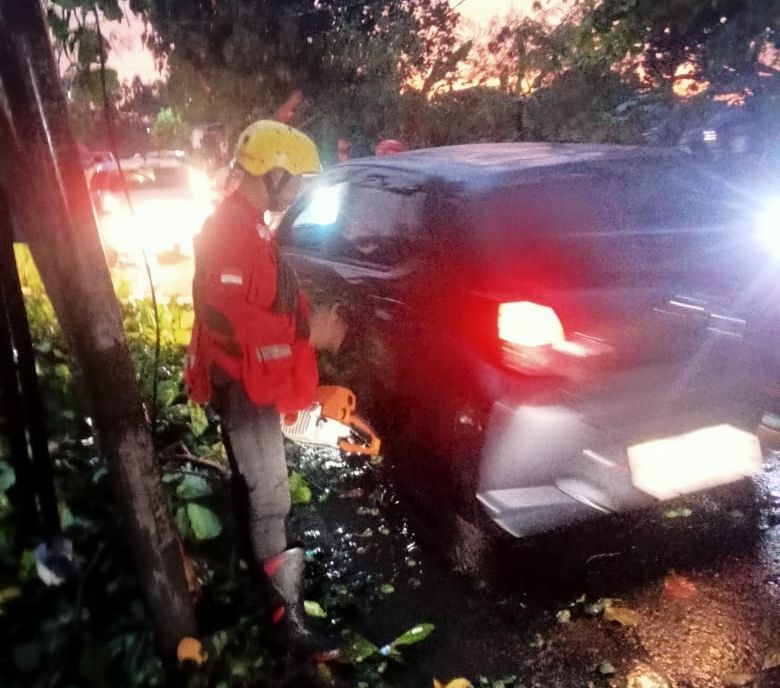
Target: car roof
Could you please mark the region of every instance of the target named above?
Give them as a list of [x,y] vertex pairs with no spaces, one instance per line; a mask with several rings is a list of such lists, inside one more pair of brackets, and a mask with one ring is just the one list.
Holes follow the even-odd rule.
[[466,187],[470,186],[481,187],[499,186],[536,177],[539,172],[554,173],[557,168],[563,173],[589,166],[613,165],[645,159],[679,158],[682,154],[675,149],[599,144],[555,143],[491,143],[460,145],[416,150],[389,156],[356,159],[337,167],[341,169],[366,169],[407,172],[429,179],[453,183]]

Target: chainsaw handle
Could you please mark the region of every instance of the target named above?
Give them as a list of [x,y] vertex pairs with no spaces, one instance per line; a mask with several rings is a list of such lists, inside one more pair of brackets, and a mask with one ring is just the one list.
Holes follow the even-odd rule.
[[355,444],[345,439],[339,440],[339,448],[348,453],[365,456],[376,456],[380,453],[381,442],[374,430],[363,420],[354,414],[347,424],[353,429],[367,438],[368,442],[364,445]]

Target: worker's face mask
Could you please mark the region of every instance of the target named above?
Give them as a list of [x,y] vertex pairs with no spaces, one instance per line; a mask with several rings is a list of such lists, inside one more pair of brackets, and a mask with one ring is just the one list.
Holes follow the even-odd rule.
[[268,210],[272,213],[279,213],[283,212],[290,206],[297,195],[300,188],[300,177],[291,175],[283,170],[274,170],[267,174],[264,178],[268,196]]

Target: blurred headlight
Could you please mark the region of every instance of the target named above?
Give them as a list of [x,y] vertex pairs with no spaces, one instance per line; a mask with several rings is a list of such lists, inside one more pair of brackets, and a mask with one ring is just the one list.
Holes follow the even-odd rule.
[[759,214],[757,220],[757,230],[761,240],[769,251],[776,257],[780,259],[780,198],[776,198],[764,205]]

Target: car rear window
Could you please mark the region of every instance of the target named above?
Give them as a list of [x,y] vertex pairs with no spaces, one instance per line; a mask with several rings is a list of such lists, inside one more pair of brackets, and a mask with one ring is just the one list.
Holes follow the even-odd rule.
[[693,166],[643,160],[629,165],[576,169],[540,178],[516,187],[509,187],[475,198],[469,214],[471,229],[477,238],[511,243],[530,233],[557,234],[608,233],[621,234],[636,232],[694,229],[726,221],[733,215],[734,207],[724,194],[725,186],[717,178]]
[[671,276],[688,274],[716,258],[712,255],[733,240],[739,216],[739,202],[721,181],[703,170],[676,160],[642,160],[617,166],[587,167],[548,177],[474,198],[464,205],[466,242],[495,276],[554,283],[560,286],[651,283]]

